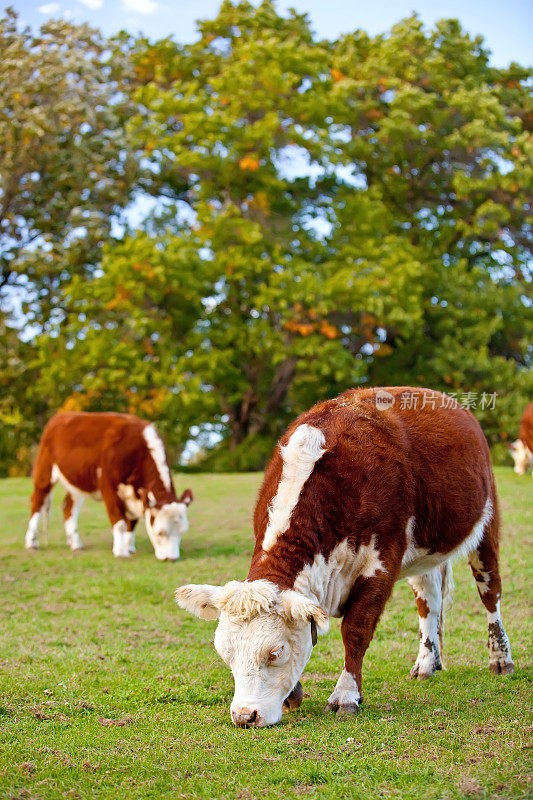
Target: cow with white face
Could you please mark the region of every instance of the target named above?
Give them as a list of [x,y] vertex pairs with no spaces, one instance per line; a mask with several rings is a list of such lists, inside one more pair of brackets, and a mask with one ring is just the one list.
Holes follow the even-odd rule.
[[[218,586],[188,584],[176,590],[177,604],[204,619],[219,619],[214,641],[216,649],[233,674],[236,688],[231,706],[232,722],[241,727],[263,727],[281,721],[283,708],[298,708],[304,694],[299,680],[311,655],[317,632],[327,632],[330,617],[340,617],[345,654],[344,668],[328,700],[327,709],[340,715],[357,713],[362,702],[362,663],[376,626],[396,580],[406,576],[414,592],[419,616],[419,652],[410,676],[419,680],[433,677],[442,666],[443,611],[451,591],[451,560],[462,555],[468,557],[480,597],[487,611],[489,638],[489,668],[500,675],[514,672],[509,642],[500,615],[501,584],[498,565],[499,521],[495,486],[488,447],[478,422],[469,412],[439,392],[406,387],[351,391],[306,411],[286,432],[267,467],[254,514],[255,547],[247,579]],[[412,395],[409,403],[402,402],[405,393]],[[390,401],[385,405],[380,401],[385,393]]]
[[300,705],[303,695],[299,679],[311,655],[316,639],[316,631],[327,632],[329,622],[327,613],[315,603],[297,592],[289,590],[280,591],[276,585],[265,579],[249,582],[231,582],[222,587],[204,585],[183,587],[176,592],[178,603],[203,619],[219,619],[214,642],[217,652],[232,671],[235,682],[235,692],[231,707],[231,716],[236,725],[262,727],[281,721],[283,704],[292,709]]
[[533,466],[533,402],[526,407],[522,417],[519,434],[519,438],[510,445],[509,449],[514,462],[514,472],[520,475],[524,475],[529,468]]
[[180,556],[180,541],[189,528],[187,509],[192,499],[192,493],[189,489],[185,491],[179,501],[164,504],[159,508],[154,504],[144,509],[145,524],[148,534],[154,548],[155,555],[158,560],[176,561]]
[[67,492],[63,505],[67,543],[72,550],[83,549],[77,528],[79,512],[86,497],[103,500],[112,526],[113,554],[117,557],[128,557],[135,552],[135,525],[143,517],[157,560],[175,561],[180,555],[180,541],[188,529],[188,508],[194,496],[188,488],[178,500],[172,481],[163,443],[153,424],[127,414],[67,412],[58,414],[45,426],[33,472],[34,490],[31,500],[31,514],[25,540],[26,549],[37,549],[40,518],[47,515],[53,485],[61,483]]

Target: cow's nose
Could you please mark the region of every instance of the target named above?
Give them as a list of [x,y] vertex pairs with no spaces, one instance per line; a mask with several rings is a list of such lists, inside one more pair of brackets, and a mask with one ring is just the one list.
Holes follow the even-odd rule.
[[257,711],[245,707],[231,712],[233,721],[237,726],[244,727],[250,727],[258,725],[260,717]]

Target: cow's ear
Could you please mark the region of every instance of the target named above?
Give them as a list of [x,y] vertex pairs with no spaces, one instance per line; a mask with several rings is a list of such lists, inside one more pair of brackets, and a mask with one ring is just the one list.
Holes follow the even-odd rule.
[[221,587],[206,585],[201,585],[189,584],[178,588],[175,592],[176,601],[180,607],[190,612],[203,619],[211,620],[219,618],[220,610],[216,607],[215,603],[220,593]]
[[184,491],[179,499],[179,502],[182,503],[186,504],[187,506],[191,504],[193,500],[193,495],[192,490],[188,489]]
[[280,599],[282,609],[282,613],[287,619],[295,621],[309,621],[314,620],[320,633],[326,633],[329,628],[329,617],[326,611],[318,605],[298,592],[291,590],[286,590],[281,592]]

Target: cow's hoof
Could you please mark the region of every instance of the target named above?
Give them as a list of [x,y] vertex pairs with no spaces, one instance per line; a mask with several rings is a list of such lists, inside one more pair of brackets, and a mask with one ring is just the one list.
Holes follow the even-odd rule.
[[283,707],[289,711],[293,711],[298,709],[302,703],[304,694],[302,685],[299,680],[288,696],[283,703]]
[[508,675],[512,675],[514,672],[514,663],[511,661],[506,662],[500,661],[489,661],[489,670],[495,674]]
[[358,713],[361,709],[359,704],[355,702],[340,704],[334,702],[332,703],[328,703],[325,710],[328,713],[332,712],[336,714],[337,718],[341,718],[345,716],[352,716]]
[[25,549],[28,551],[33,552],[35,552],[39,550],[39,545],[37,544],[31,544],[29,545],[25,545]]
[[435,677],[436,672],[435,668],[429,671],[427,669],[423,669],[416,663],[410,671],[410,678],[413,680],[427,680]]
[[432,659],[431,661],[427,659],[421,659],[419,658],[411,669],[410,674],[410,679],[426,680],[435,677],[437,671],[443,669],[440,660]]

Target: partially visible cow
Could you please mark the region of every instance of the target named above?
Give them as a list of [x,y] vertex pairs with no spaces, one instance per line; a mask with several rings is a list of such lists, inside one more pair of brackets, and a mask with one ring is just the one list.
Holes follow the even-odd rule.
[[344,668],[328,701],[329,710],[353,714],[362,703],[362,662],[380,616],[397,580],[406,576],[414,591],[419,617],[420,649],[410,676],[420,679],[432,677],[441,666],[438,633],[442,634],[442,608],[451,590],[451,559],[468,556],[482,603],[487,610],[489,638],[489,667],[494,673],[510,674],[514,670],[509,642],[500,617],[501,584],[498,565],[499,521],[496,491],[487,443],[475,417],[450,398],[430,390],[403,388],[352,390],[301,415],[281,439],[266,470],[253,518],[256,542],[248,577],[245,582],[231,581],[224,586],[186,585],[176,591],[177,604],[205,619],[220,618],[213,644],[233,673],[236,685],[230,713],[236,725],[261,727],[279,722],[283,706],[299,707],[303,693],[299,680],[316,640],[316,631],[327,631],[330,616],[343,618],[341,628],[345,651]]
[[524,475],[529,467],[533,465],[533,401],[526,408],[522,417],[519,433],[519,438],[511,444],[510,449],[515,465],[514,470],[516,474]]
[[135,551],[134,528],[139,518],[143,517],[158,560],[175,560],[179,558],[181,537],[188,529],[187,509],[193,498],[192,491],[186,490],[178,500],[172,481],[163,443],[153,425],[130,414],[69,412],[56,414],[45,427],[33,471],[34,489],[31,500],[31,515],[24,545],[29,550],[38,547],[39,520],[42,514],[48,516],[51,492],[55,483],[60,482],[67,491],[63,506],[67,543],[72,550],[82,549],[77,527],[78,516],[85,497],[103,500],[112,526],[113,538],[113,555],[125,558]]

